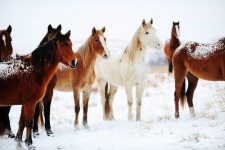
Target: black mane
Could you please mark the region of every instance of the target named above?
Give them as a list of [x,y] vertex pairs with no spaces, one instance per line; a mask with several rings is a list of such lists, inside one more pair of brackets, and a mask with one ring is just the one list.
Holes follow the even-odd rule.
[[56,38],[55,40],[55,38],[53,39],[49,40],[51,41],[46,42],[38,47],[32,52],[32,56],[34,68],[38,70],[39,69],[43,67],[45,63],[50,63],[54,61],[55,45]]

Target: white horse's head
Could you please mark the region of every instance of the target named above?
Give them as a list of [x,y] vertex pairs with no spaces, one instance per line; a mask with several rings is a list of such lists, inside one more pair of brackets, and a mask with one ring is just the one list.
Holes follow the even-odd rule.
[[142,44],[143,45],[147,47],[148,46],[152,48],[155,48],[159,50],[163,48],[163,44],[156,34],[156,32],[154,28],[152,27],[153,21],[153,19],[151,19],[149,23],[146,23],[144,19],[142,22],[142,26],[141,24],[139,35],[139,39]]

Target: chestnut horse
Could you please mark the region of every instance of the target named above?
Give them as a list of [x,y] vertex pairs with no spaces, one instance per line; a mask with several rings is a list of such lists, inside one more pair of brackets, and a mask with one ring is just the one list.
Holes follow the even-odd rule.
[[[217,42],[213,44],[202,44],[194,42],[188,42],[180,46],[175,52],[173,56],[173,60],[172,60],[174,68],[175,86],[174,100],[175,102],[175,117],[179,119],[179,99],[181,99],[181,105],[184,106],[185,97],[186,95],[189,108],[190,114],[193,118],[195,116],[193,102],[193,98],[194,92],[197,86],[198,80],[199,78],[212,81],[225,81],[225,38],[222,38]],[[182,86],[185,81],[185,75],[188,80],[188,88],[185,94],[185,86]]]
[[[5,134],[7,134],[9,138],[14,138],[15,136],[11,130],[9,115],[9,114],[11,107],[12,106],[3,106],[1,107],[0,108],[0,124],[2,124],[5,129]],[[56,36],[57,32],[61,32],[61,25],[60,25],[55,29],[51,27],[53,26],[49,25],[48,27],[48,31],[47,33],[40,43],[39,46],[50,40],[53,36]],[[35,125],[35,121],[37,120],[34,120],[34,125]],[[33,126],[33,130],[35,127],[35,126]]]
[[[18,131],[15,139],[17,142],[18,146],[21,146],[22,140],[22,135],[25,125],[27,128],[27,130],[25,143],[29,149],[33,149],[31,131],[33,124],[33,119],[34,115],[35,107],[38,101],[42,99],[45,93],[48,84],[53,75],[57,68],[59,62],[69,66],[72,68],[76,67],[77,61],[75,56],[72,50],[72,44],[69,38],[70,36],[70,30],[64,35],[59,33],[49,41],[35,49],[31,54],[14,59],[8,62],[1,65],[0,70],[0,106],[22,105],[21,114],[20,118]],[[0,132],[1,134],[5,131],[0,124]]]
[[[146,59],[147,47],[155,48],[159,50],[163,47],[162,43],[159,39],[157,35],[155,30],[152,25],[153,21],[151,18],[150,22],[146,23],[143,19],[142,23],[135,33],[129,44],[126,48],[123,53],[122,53],[117,57],[112,57],[107,60],[103,60],[99,56],[96,61],[95,67],[96,79],[99,93],[100,93],[103,110],[103,120],[113,120],[114,118],[112,105],[114,96],[117,90],[117,86],[125,86],[126,96],[127,96],[128,112],[128,120],[132,120],[132,106],[133,102],[132,93],[132,87],[136,85],[136,95],[137,99],[136,104],[136,119],[138,122],[141,118],[140,112],[141,108],[142,94],[146,86],[148,75],[148,68]],[[108,94],[108,83],[110,88]]]
[[[52,134],[50,123],[50,107],[53,93],[53,89],[66,92],[73,91],[75,107],[75,123],[74,121],[75,130],[79,129],[78,117],[80,109],[80,91],[83,95],[83,126],[88,129],[87,115],[89,98],[92,90],[92,85],[95,80],[94,66],[96,59],[97,55],[98,55],[106,59],[110,56],[106,44],[106,38],[104,37],[105,27],[100,30],[96,30],[93,26],[92,33],[83,45],[79,48],[77,53],[75,54],[78,58],[79,62],[76,69],[70,69],[64,66],[59,66],[56,73],[49,84],[45,95],[43,99],[44,108],[45,122],[45,127],[47,135]],[[38,135],[37,129],[34,133]],[[39,117],[36,116],[35,120]],[[36,109],[37,112],[40,109]],[[35,113],[38,114],[40,113]]]
[[12,29],[13,28],[9,25],[7,29],[5,30],[0,30],[0,62],[8,61],[9,60],[11,55],[12,55],[13,50],[11,42],[12,40],[11,35]]
[[179,39],[180,33],[180,29],[179,22],[173,22],[171,34],[171,38],[169,39],[165,42],[164,51],[165,54],[169,63],[169,67],[168,69],[170,73],[172,73],[173,67],[172,62],[172,58],[175,51],[181,44],[180,40]]

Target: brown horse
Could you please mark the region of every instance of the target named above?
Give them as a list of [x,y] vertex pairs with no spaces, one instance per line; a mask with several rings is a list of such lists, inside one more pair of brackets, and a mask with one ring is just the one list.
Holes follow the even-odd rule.
[[[19,124],[18,132],[16,136],[16,140],[20,146],[21,145],[22,139],[22,135],[25,125],[27,128],[26,138],[25,142],[29,149],[33,148],[32,143],[31,129],[33,125],[33,119],[34,115],[35,107],[38,101],[42,99],[45,93],[48,84],[50,80],[54,74],[57,68],[59,62],[71,67],[72,68],[76,67],[77,61],[75,56],[72,50],[72,44],[69,38],[70,36],[70,30],[64,35],[59,33],[49,41],[35,49],[31,54],[14,59],[8,62],[1,65],[0,70],[0,105],[3,106],[22,105],[21,114]],[[0,126],[0,133],[4,132],[1,125]]]
[[0,62],[8,61],[9,60],[11,55],[12,55],[13,50],[11,42],[12,40],[11,36],[12,26],[11,28],[10,24],[6,30],[0,30]]
[[[5,131],[4,132],[4,133],[9,136],[7,137],[14,138],[15,136],[11,130],[10,120],[9,118],[9,114],[11,107],[12,106],[3,106],[1,107],[0,108],[0,125],[1,123]],[[61,25],[60,25],[55,29],[56,28],[52,28],[51,23],[48,27],[48,31],[47,33],[40,43],[39,46],[50,40],[52,37],[56,36],[56,35],[58,32],[61,33]],[[35,125],[36,124],[35,121],[37,122],[37,120],[34,120],[34,124]],[[33,128],[34,130],[35,126]],[[21,56],[16,56],[19,57]],[[41,114],[40,116],[42,116]]]
[[[190,113],[192,117],[195,116],[193,102],[193,98],[194,92],[197,86],[198,80],[200,78],[207,80],[214,81],[225,81],[225,38],[222,38],[217,42],[213,44],[202,44],[194,42],[188,42],[180,46],[175,52],[173,56],[173,60],[175,83],[175,91],[174,95],[175,105],[175,117],[178,118],[179,116],[179,100],[181,97],[181,104],[183,107],[185,99],[185,95],[186,95]],[[185,82],[185,75],[188,80],[188,88],[185,94],[185,86],[183,86]]]
[[173,22],[171,34],[171,38],[169,39],[165,42],[164,51],[165,54],[169,63],[169,69],[168,69],[170,73],[172,73],[173,67],[172,62],[172,58],[174,53],[176,49],[177,48],[179,47],[181,43],[179,39],[180,31],[180,29],[179,22]]
[[[100,30],[96,30],[93,26],[92,33],[86,41],[78,50],[76,56],[78,57],[79,63],[76,69],[70,69],[64,66],[59,66],[59,67],[55,75],[52,79],[47,88],[46,93],[43,99],[44,108],[44,112],[45,118],[49,119],[44,123],[48,122],[48,128],[45,126],[47,134],[52,134],[50,128],[51,130],[50,122],[50,107],[53,93],[53,89],[66,92],[73,91],[75,107],[75,111],[76,115],[74,125],[75,125],[75,129],[79,129],[78,122],[78,117],[80,109],[80,91],[83,95],[83,123],[84,127],[88,128],[87,119],[88,104],[90,95],[92,90],[92,85],[95,80],[94,66],[96,59],[97,55],[99,55],[106,59],[110,56],[106,44],[106,38],[104,37],[105,27]],[[35,109],[38,110],[40,109]]]

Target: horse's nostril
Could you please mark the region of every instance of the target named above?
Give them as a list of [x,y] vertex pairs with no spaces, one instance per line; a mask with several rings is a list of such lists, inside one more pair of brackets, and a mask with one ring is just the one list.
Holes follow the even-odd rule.
[[107,58],[108,57],[107,54],[104,54],[104,58]]
[[75,60],[72,60],[71,63],[74,67],[75,65]]

